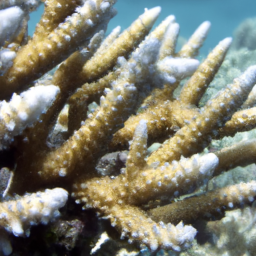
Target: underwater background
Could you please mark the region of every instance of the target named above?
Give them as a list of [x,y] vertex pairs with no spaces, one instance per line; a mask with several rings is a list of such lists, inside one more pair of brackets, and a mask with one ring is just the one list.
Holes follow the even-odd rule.
[[[157,22],[156,25],[160,23],[165,17],[171,14],[175,15],[176,19],[180,26],[180,35],[187,39],[202,22],[208,20],[211,22],[212,26],[207,39],[201,51],[201,53],[207,54],[219,41],[226,37],[233,36],[234,31],[243,20],[250,17],[256,17],[256,0],[118,0],[115,6],[118,12],[116,16],[110,21],[108,28],[108,32],[118,25],[120,25],[124,29],[130,26],[131,22],[135,20],[140,14],[142,14],[145,8],[151,8],[157,6],[161,6],[162,10]],[[36,25],[40,18],[43,12],[43,5],[41,5],[36,12],[32,12],[29,27],[29,35],[32,35]]]

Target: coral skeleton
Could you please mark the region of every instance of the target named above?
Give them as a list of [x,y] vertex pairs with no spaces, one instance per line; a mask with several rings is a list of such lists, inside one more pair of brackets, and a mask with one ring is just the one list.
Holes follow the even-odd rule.
[[[232,42],[231,38],[224,38],[201,63],[196,57],[211,27],[210,21],[203,22],[180,51],[176,52],[176,44],[179,34],[179,27],[173,15],[168,16],[163,22],[150,32],[160,12],[160,7],[147,9],[123,33],[118,26],[105,38],[105,33],[109,20],[117,13],[114,8],[115,0],[44,0],[45,10],[32,38],[27,38],[27,23],[30,11],[35,9],[40,3],[35,0],[1,1],[0,43],[0,150],[14,155],[14,161],[8,165],[0,158],[1,168],[12,168],[10,183],[5,181],[8,186],[4,191],[0,205],[0,248],[5,256],[13,252],[7,233],[17,236],[29,236],[30,227],[39,223],[46,224],[60,216],[59,209],[66,204],[69,192],[77,204],[82,204],[81,210],[93,209],[101,218],[108,219],[124,239],[135,246],[146,247],[153,252],[162,249],[179,252],[190,248],[197,233],[194,222],[208,214],[216,214],[227,208],[236,208],[246,203],[251,204],[256,196],[256,181],[233,185],[213,191],[198,193],[211,178],[237,166],[245,166],[255,162],[255,140],[248,140],[214,152],[206,150],[211,140],[234,135],[238,132],[252,130],[255,126],[255,102],[256,66],[250,66],[230,84],[201,106],[200,101],[219,69]],[[120,149],[127,151],[121,155],[124,159],[117,172],[113,174],[111,169],[98,171],[98,162],[108,153],[120,154]],[[149,155],[147,147],[155,141],[163,144]],[[94,247],[99,247],[95,241]]]

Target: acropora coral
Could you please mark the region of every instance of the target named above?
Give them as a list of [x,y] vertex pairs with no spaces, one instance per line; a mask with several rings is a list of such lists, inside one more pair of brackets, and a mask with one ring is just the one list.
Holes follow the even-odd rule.
[[[199,103],[222,63],[232,42],[231,38],[223,39],[201,63],[195,58],[207,36],[211,23],[207,21],[201,24],[178,53],[175,49],[180,27],[172,14],[151,32],[150,31],[160,12],[160,6],[147,10],[122,33],[118,26],[105,38],[105,33],[109,20],[117,13],[114,8],[115,0],[44,0],[45,10],[32,38],[27,37],[27,23],[30,11],[35,9],[40,2],[36,0],[1,1],[0,21],[0,73],[0,150],[12,159],[9,163],[2,160],[1,167],[10,170],[10,178],[2,195],[0,206],[0,248],[6,256],[12,253],[12,248],[8,238],[8,233],[18,236],[29,236],[30,227],[41,223],[46,224],[60,216],[58,209],[66,205],[68,192],[83,210],[92,209],[102,218],[108,219],[126,241],[155,252],[160,249],[171,250],[178,252],[190,248],[197,232],[193,222],[207,215],[213,216],[228,208],[238,207],[242,204],[254,202],[256,194],[256,181],[228,186],[214,191],[197,193],[211,178],[237,166],[244,166],[255,162],[255,140],[248,140],[214,152],[206,152],[211,140],[253,129],[256,123],[253,104],[255,100],[256,66],[252,66],[202,106]],[[97,167],[100,160],[111,152],[112,161],[107,170]],[[147,149],[147,143],[160,142],[161,146],[149,155]],[[114,166],[118,156],[120,161],[119,165]],[[188,196],[195,191],[197,196]],[[180,94],[174,92],[181,87]]]

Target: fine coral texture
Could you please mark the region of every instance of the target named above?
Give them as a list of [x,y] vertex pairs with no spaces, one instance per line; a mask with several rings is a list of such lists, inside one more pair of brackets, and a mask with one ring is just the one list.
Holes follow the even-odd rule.
[[[0,151],[13,160],[9,161],[0,160],[2,170],[10,170],[10,179],[1,195],[0,210],[0,248],[5,255],[11,254],[12,247],[8,237],[8,232],[18,236],[29,236],[30,227],[40,223],[47,224],[60,216],[59,209],[66,204],[69,192],[76,204],[81,204],[80,213],[70,210],[69,201],[65,214],[68,219],[84,217],[82,210],[92,209],[101,218],[107,219],[119,233],[120,238],[137,248],[148,248],[152,253],[161,249],[179,252],[190,248],[197,234],[194,222],[207,215],[216,216],[227,208],[240,207],[244,203],[252,204],[256,195],[256,181],[232,185],[205,193],[205,185],[212,177],[237,166],[245,166],[255,162],[255,140],[247,140],[211,153],[207,148],[211,141],[253,129],[255,125],[255,100],[256,66],[251,66],[202,106],[200,101],[219,69],[232,42],[231,38],[222,39],[201,63],[195,59],[211,27],[210,21],[203,22],[180,51],[176,52],[176,44],[179,34],[179,26],[172,14],[150,32],[160,12],[160,6],[147,10],[123,32],[118,26],[105,38],[105,33],[109,20],[116,15],[115,0],[44,0],[45,10],[32,38],[27,37],[27,24],[29,13],[39,5],[39,1],[16,0],[0,2],[0,18],[6,20],[0,28],[0,99]],[[110,153],[119,157],[107,171],[99,171],[98,163]],[[155,142],[162,143],[160,147],[149,154],[148,146]],[[71,223],[80,223],[77,219]]]

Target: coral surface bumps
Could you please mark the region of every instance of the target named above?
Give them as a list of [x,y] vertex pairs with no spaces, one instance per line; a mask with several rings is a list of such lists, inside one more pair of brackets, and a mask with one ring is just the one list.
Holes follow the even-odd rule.
[[[197,231],[191,224],[206,213],[213,214],[225,207],[238,207],[242,203],[252,203],[255,197],[255,182],[243,183],[178,201],[177,197],[193,193],[204,186],[211,177],[236,166],[244,166],[255,161],[256,148],[252,140],[218,151],[209,153],[206,148],[212,140],[254,128],[256,124],[252,103],[255,99],[253,86],[256,82],[256,66],[252,66],[201,107],[200,101],[223,61],[232,41],[231,37],[224,39],[217,45],[201,64],[195,58],[207,35],[211,24],[207,21],[201,24],[181,50],[177,52],[175,48],[179,33],[179,27],[173,15],[169,16],[151,32],[150,31],[160,12],[160,6],[147,10],[122,33],[118,27],[104,39],[104,35],[108,22],[116,13],[113,0],[44,0],[45,10],[32,38],[27,37],[27,23],[30,11],[40,5],[38,0],[2,0],[0,4],[0,19],[4,20],[0,29],[0,99],[0,150],[10,150],[7,154],[15,153],[13,162],[1,167],[9,168],[11,173],[7,188],[3,188],[4,194],[0,207],[0,247],[6,256],[12,251],[8,238],[8,232],[18,236],[28,236],[31,226],[41,223],[46,224],[59,216],[59,209],[65,205],[69,191],[77,203],[82,203],[85,210],[91,208],[105,218],[121,233],[121,239],[127,238],[128,242],[148,247],[152,251],[163,249],[181,251],[191,246]],[[97,163],[107,153],[117,152],[121,149],[129,150],[126,158],[112,176],[111,168],[102,176],[96,169]],[[146,142],[165,142],[156,150],[149,155]],[[188,78],[182,88],[181,80]],[[180,92],[178,96],[173,92],[178,88]],[[248,154],[241,153],[240,149],[247,150]],[[22,195],[13,197],[14,193]]]

